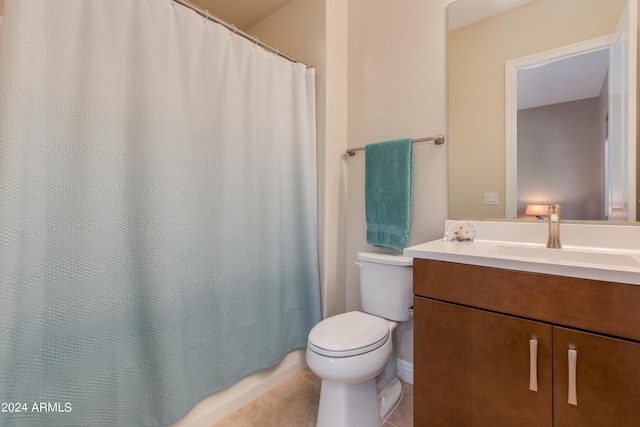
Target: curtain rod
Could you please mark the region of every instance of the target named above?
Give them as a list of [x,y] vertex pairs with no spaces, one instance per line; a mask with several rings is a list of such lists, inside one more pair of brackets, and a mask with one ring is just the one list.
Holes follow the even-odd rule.
[[[431,141],[435,141],[435,145],[440,145],[444,144],[445,140],[445,139],[444,135],[439,135],[435,137],[428,137],[416,139],[412,139],[412,143]],[[365,147],[359,147],[357,148],[347,149],[346,152],[349,156],[353,156],[355,155],[357,151],[361,151],[365,150]]]
[[291,56],[268,44],[261,41],[256,37],[250,35],[238,29],[235,25],[227,23],[227,22],[213,15],[207,10],[203,9],[187,0],[171,0],[174,2],[182,5],[194,11],[203,17],[224,26],[226,28],[234,33],[239,35],[249,40],[279,56],[284,58],[294,63],[300,63],[304,65],[308,68],[313,68],[306,64],[305,64]]

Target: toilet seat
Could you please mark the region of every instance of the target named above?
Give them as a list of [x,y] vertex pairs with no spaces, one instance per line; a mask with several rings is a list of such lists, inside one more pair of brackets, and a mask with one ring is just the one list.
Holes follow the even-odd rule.
[[363,312],[354,311],[326,318],[316,325],[309,333],[308,346],[310,350],[321,355],[331,357],[346,357],[360,355],[374,350],[385,344],[390,336],[390,330],[388,322],[384,319]]

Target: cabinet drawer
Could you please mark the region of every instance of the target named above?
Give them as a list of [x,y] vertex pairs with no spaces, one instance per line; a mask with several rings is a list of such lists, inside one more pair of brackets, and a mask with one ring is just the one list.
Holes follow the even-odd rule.
[[439,300],[447,301],[556,324],[587,330],[640,341],[640,298],[640,286],[509,270],[471,265],[421,259],[414,259],[413,269],[414,277],[414,294]]

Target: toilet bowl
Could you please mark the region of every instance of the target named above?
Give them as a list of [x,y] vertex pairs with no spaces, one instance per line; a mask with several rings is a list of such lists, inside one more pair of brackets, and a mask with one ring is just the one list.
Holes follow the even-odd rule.
[[408,312],[412,297],[412,259],[406,257],[367,253],[359,253],[357,263],[361,270],[360,279],[363,311],[354,311],[330,317],[317,324],[309,333],[306,355],[308,366],[322,381],[317,427],[380,427],[402,399],[402,389],[396,373],[392,334],[398,322],[410,320]]
[[[346,427],[350,426],[377,427],[385,420],[399,402],[401,397],[401,387],[389,388],[383,398],[384,407],[380,407],[379,403],[377,377],[383,373],[389,364],[393,351],[391,334],[397,323],[355,311],[328,318],[330,324],[319,324],[310,333],[306,356],[307,363],[310,369],[322,379],[322,387],[317,427]],[[324,333],[342,325],[346,330],[346,335],[358,338],[357,344],[346,346],[341,343],[332,346],[329,342],[322,340]],[[362,334],[357,337],[359,330]]]

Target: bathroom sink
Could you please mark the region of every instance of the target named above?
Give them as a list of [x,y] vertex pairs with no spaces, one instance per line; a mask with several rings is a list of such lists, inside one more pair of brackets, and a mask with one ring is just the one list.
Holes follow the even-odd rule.
[[593,251],[586,251],[570,249],[553,249],[542,247],[521,246],[500,244],[495,244],[482,251],[481,255],[504,258],[509,258],[526,259],[552,263],[573,263],[604,265],[614,267],[640,267],[640,262],[637,257],[628,254],[620,253],[612,253]]
[[[559,249],[546,248],[545,239],[548,235],[548,224],[544,221],[478,221],[471,222],[476,236],[473,241],[451,241],[447,238],[442,238],[405,248],[404,255],[414,258],[520,271],[636,285],[640,285],[640,227],[636,226],[605,224],[566,223],[562,224],[561,236],[563,247]],[[446,237],[446,230],[456,220],[446,220],[444,229]]]

